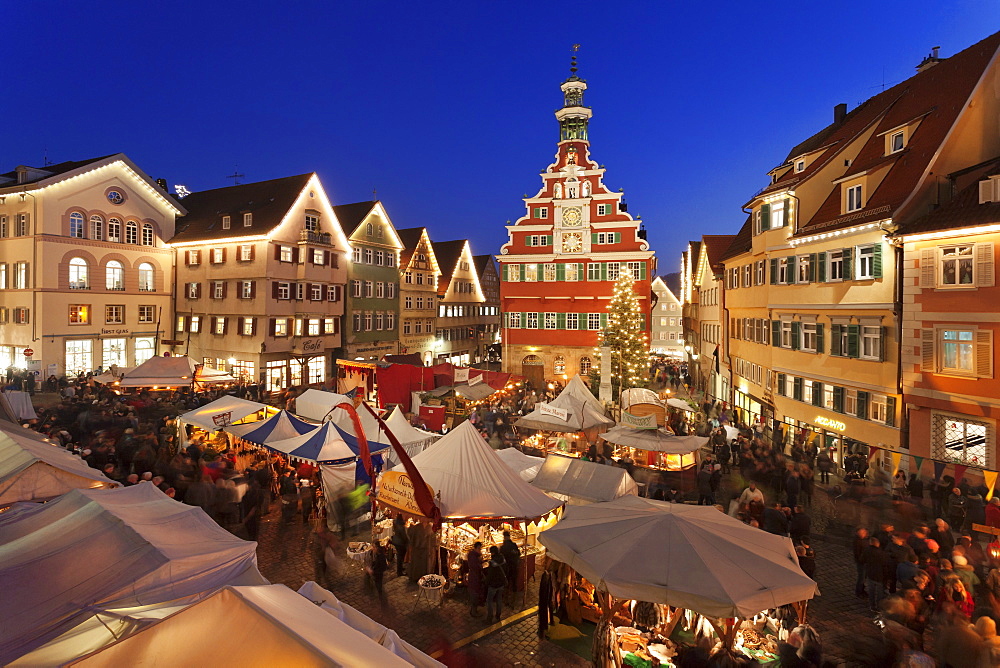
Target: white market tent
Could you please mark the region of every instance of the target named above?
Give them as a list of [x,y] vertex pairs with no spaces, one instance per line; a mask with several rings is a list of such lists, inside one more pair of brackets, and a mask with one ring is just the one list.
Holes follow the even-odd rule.
[[295,399],[295,414],[319,422],[324,421],[333,407],[341,403],[346,402],[353,405],[353,400],[345,395],[314,389],[308,389]]
[[643,450],[678,455],[688,454],[699,450],[709,442],[707,437],[694,435],[684,436],[673,435],[660,429],[639,429],[626,425],[618,425],[599,436],[611,443]]
[[533,456],[525,454],[514,447],[498,449],[496,453],[500,459],[519,475],[522,479],[529,483],[533,481],[546,458]]
[[117,488],[118,483],[108,478],[101,472],[91,467],[79,457],[60,447],[14,431],[0,430],[0,508],[19,502],[47,501],[75,489]]
[[[434,444],[413,458],[413,463],[426,483],[434,490],[443,520],[459,520],[471,518],[505,518],[533,520],[541,517],[560,507],[563,503],[543,493],[522,480],[520,476],[508,467],[485,441],[473,425],[466,420]],[[393,470],[403,471],[402,465]]]
[[197,364],[193,358],[178,356],[157,356],[150,359],[124,374],[119,382],[119,387],[146,387],[167,388],[188,386],[195,382],[204,384],[216,383],[235,382],[235,378],[225,373],[210,369],[202,369],[196,374]]
[[38,418],[31,400],[31,396],[28,392],[7,390],[9,391],[3,391],[3,397],[7,402],[18,420],[33,420]]
[[625,469],[558,455],[549,455],[531,484],[557,498],[565,498],[570,504],[607,502],[625,495],[638,495],[638,486]]
[[[400,408],[397,405],[384,421],[389,430],[397,439],[411,458],[441,438],[441,435],[425,431],[412,426],[406,419]],[[386,462],[388,467],[394,466],[400,462],[393,449],[386,451]]]
[[256,543],[238,539],[211,520],[203,510],[173,500],[149,483],[120,489],[102,490],[73,490],[46,504],[19,504],[0,514],[0,582],[4,583],[4,605],[0,607],[0,664],[5,664],[41,646],[84,622],[98,612],[166,602],[195,596],[228,584],[266,584],[257,569]]
[[258,412],[270,408],[265,404],[256,402],[233,396],[225,395],[201,407],[178,416],[180,421],[194,425],[210,431],[214,431],[237,422]]
[[623,410],[627,410],[634,404],[652,404],[662,406],[664,402],[659,398],[656,392],[646,388],[631,388],[624,390],[621,394],[621,406]]
[[801,571],[791,541],[749,526],[711,507],[668,503],[628,495],[608,503],[569,507],[558,524],[538,536],[552,558],[567,564],[599,589],[617,598],[652,602],[687,609],[712,617],[748,618],[764,610],[811,599],[818,591],[817,584]]
[[146,666],[175,665],[344,666],[411,666],[408,662],[332,615],[317,614],[317,607],[308,599],[283,585],[228,586],[149,627],[71,664],[77,666]]
[[441,668],[442,664],[400,638],[396,632],[386,627],[341,601],[332,593],[312,581],[307,581],[297,592],[328,613],[381,645],[410,664],[419,668]]
[[688,402],[675,397],[671,397],[666,400],[666,405],[672,408],[688,411],[694,412],[696,409],[691,406]]
[[557,398],[547,405],[551,408],[567,411],[568,416],[565,421],[559,417],[542,413],[542,409],[539,405],[530,413],[518,419],[515,424],[518,427],[560,432],[578,432],[593,428],[613,425],[615,421],[606,416],[604,408],[578,376],[574,376],[567,384]]

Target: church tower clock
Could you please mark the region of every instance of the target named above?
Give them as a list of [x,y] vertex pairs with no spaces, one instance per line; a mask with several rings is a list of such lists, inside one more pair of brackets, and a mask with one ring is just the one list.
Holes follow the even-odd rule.
[[655,258],[637,221],[628,214],[620,192],[613,192],[604,185],[605,169],[590,158],[589,124],[594,112],[583,102],[588,83],[578,76],[575,52],[568,77],[560,86],[564,105],[554,112],[560,129],[555,160],[541,175],[542,186],[534,196],[524,198],[525,214],[507,227],[508,241],[500,249],[503,356],[504,371],[522,374],[536,382],[589,373],[601,329],[607,326],[607,307],[620,272],[631,271],[636,281],[635,289],[645,309],[647,332],[650,326],[650,282],[655,273]]

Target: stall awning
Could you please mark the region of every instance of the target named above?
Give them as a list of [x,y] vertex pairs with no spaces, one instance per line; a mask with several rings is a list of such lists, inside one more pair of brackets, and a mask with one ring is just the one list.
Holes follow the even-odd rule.
[[618,425],[599,436],[611,443],[641,450],[671,454],[687,454],[697,451],[708,443],[708,438],[701,436],[679,436],[671,434],[659,429],[638,429],[624,425]]
[[620,468],[557,455],[548,455],[531,485],[543,491],[567,496],[573,499],[591,503],[609,501],[627,495],[638,495],[638,487],[626,470]]
[[268,405],[232,396],[223,396],[201,407],[183,414],[178,418],[183,422],[189,423],[211,431],[233,424],[259,411],[267,409]]

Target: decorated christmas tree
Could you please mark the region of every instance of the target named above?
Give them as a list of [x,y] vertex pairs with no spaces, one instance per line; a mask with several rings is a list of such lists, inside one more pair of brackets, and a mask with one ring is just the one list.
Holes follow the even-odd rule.
[[[597,382],[591,385],[595,387],[599,385],[603,364],[610,364],[613,396],[617,398],[622,390],[637,387],[644,387],[648,381],[648,370],[649,362],[648,341],[645,331],[643,313],[637,296],[634,290],[634,280],[630,271],[622,271],[615,286],[614,294],[608,306],[607,326],[602,330],[597,355],[598,363],[595,367]],[[600,347],[610,347],[610,359],[605,360]]]

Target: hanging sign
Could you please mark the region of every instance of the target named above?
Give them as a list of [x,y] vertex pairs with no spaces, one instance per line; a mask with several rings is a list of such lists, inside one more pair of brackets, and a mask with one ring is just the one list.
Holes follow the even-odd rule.
[[540,414],[555,417],[565,422],[568,421],[569,412],[566,410],[553,407],[546,403],[538,403],[537,406]]
[[[383,473],[379,481],[376,497],[378,503],[384,504],[410,514],[423,516],[415,498],[413,484],[408,474],[404,471],[389,471]],[[430,486],[426,485],[432,499],[435,494]]]
[[652,414],[642,416],[638,416],[623,410],[620,424],[628,426],[637,429],[646,429],[655,430],[657,426],[656,416]]
[[463,383],[469,383],[469,368],[454,368],[454,384]]
[[483,382],[484,377],[481,373],[480,375],[469,378],[468,383],[469,387]]

